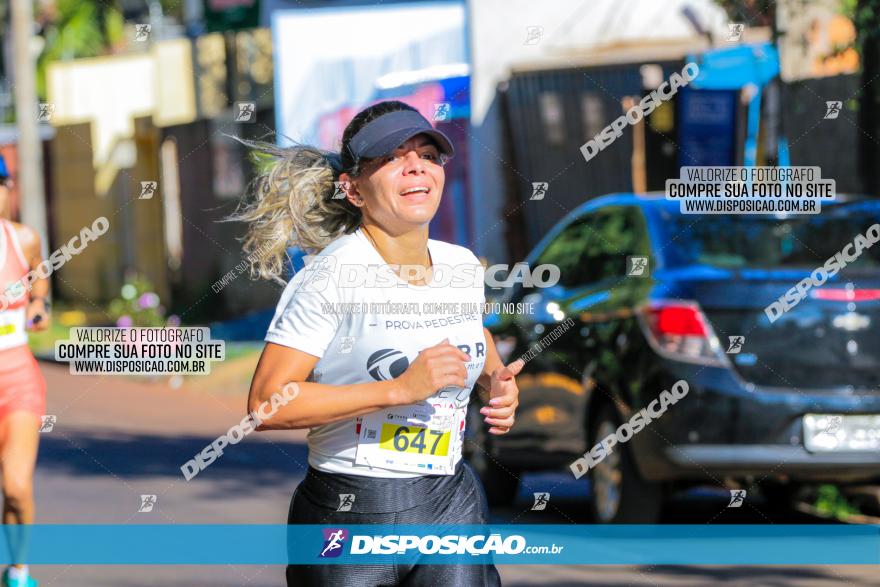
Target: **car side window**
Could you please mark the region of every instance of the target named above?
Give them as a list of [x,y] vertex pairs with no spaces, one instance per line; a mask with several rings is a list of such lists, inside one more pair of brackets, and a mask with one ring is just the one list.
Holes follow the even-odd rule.
[[576,220],[558,234],[556,238],[552,240],[536,261],[536,265],[548,264],[557,266],[560,271],[560,278],[559,285],[568,288],[578,286],[582,279],[582,263],[590,236],[593,230],[591,226],[592,215],[588,215]]
[[625,273],[625,259],[622,261],[621,246],[621,240],[626,228],[626,219],[620,208],[612,207],[602,209],[596,212],[592,226],[593,231],[586,258],[582,261],[585,267],[582,273],[583,277],[582,284],[588,285],[614,278],[622,278]]
[[648,226],[644,212],[640,209],[634,208],[630,208],[633,226],[632,254],[652,257],[652,253],[649,236]]
[[626,274],[626,257],[631,256],[649,256],[649,246],[644,218],[639,210],[633,207],[611,206],[588,214],[576,220],[566,228],[553,240],[539,257],[537,264],[556,264],[560,270],[560,285],[567,288],[580,287],[612,279],[623,279]]
[[650,257],[650,248],[646,223],[643,214],[638,208],[630,206],[606,207],[597,213],[596,236],[591,259],[593,268],[590,274],[588,284],[609,280],[618,281],[626,277],[627,265],[627,257],[636,256]]

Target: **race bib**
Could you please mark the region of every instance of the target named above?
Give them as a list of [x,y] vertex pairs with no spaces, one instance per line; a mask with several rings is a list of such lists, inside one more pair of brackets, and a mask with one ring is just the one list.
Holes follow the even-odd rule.
[[463,410],[456,409],[453,402],[430,400],[421,403],[378,411],[362,417],[355,461],[356,465],[363,465],[402,472],[453,475],[463,419]]
[[27,343],[27,334],[25,329],[26,323],[26,315],[24,307],[13,310],[7,310],[0,313],[0,350],[22,345]]

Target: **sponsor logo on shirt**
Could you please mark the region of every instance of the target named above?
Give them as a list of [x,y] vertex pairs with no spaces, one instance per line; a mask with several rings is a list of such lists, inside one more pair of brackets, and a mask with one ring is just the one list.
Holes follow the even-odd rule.
[[[367,372],[375,380],[380,381],[391,380],[403,374],[409,366],[411,362],[401,350],[385,348],[372,353],[367,360],[366,365]],[[472,344],[460,344],[456,346],[475,360],[485,356],[485,342],[478,341]],[[477,361],[472,361],[467,364],[467,369],[472,369],[481,364]]]
[[401,351],[394,349],[382,349],[371,354],[367,360],[366,368],[370,376],[377,381],[390,380],[395,378],[403,374],[409,366],[409,360]]

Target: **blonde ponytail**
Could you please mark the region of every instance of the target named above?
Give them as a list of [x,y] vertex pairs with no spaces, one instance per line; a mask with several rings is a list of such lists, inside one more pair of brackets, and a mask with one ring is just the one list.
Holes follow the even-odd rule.
[[341,160],[338,154],[305,145],[281,147],[262,141],[252,141],[233,137],[255,150],[252,155],[263,162],[263,169],[251,183],[245,198],[228,220],[248,222],[248,230],[243,239],[243,247],[250,265],[251,277],[282,281],[288,246],[296,246],[308,254],[318,253],[337,238],[356,229],[361,219],[361,211],[344,199],[332,199],[341,169]]

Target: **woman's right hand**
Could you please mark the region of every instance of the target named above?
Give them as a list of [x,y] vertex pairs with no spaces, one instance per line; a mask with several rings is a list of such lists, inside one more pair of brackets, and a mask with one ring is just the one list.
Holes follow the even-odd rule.
[[451,344],[447,339],[436,345],[424,349],[402,375],[396,378],[402,390],[399,404],[406,405],[421,401],[433,395],[438,390],[448,386],[465,387],[468,373],[464,363],[470,360],[470,356]]

